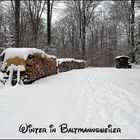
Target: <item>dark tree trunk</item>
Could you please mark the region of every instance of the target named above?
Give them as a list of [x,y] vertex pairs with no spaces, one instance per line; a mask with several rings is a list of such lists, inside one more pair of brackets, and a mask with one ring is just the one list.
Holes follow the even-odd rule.
[[85,47],[86,35],[86,21],[85,8],[85,3],[84,2],[86,1],[83,0],[82,3],[82,12],[83,16],[82,21],[82,59],[85,60],[86,59],[85,56],[86,52],[84,51],[86,51]]
[[101,52],[101,68],[103,65],[103,43],[104,31],[104,25],[102,25],[101,30],[101,46],[100,44]]
[[47,0],[47,45],[50,46],[51,42],[51,5],[50,0]]
[[85,25],[83,25],[82,30],[82,59],[85,60],[86,59],[85,56],[86,53],[85,50],[86,52],[85,48],[85,44],[86,36],[86,32]]
[[19,43],[20,37],[19,38],[20,34],[20,0],[15,0],[15,47],[18,48],[19,47]]
[[38,45],[38,29],[35,29],[33,32],[34,36],[33,34],[34,38],[33,36],[34,41],[33,39],[35,49]]
[[82,20],[81,15],[81,2],[80,0],[78,5],[79,11],[79,39],[81,39],[81,18]]
[[134,37],[134,29],[135,17],[135,13],[134,9],[135,5],[135,0],[131,0],[131,13],[132,11],[131,20],[131,52],[132,58],[132,62],[135,62],[135,58],[134,49],[135,47],[134,40],[135,42]]
[[129,11],[129,22],[128,29],[129,27],[128,32],[128,42],[129,48],[130,50],[131,43],[130,39],[131,41],[131,16]]
[[71,39],[72,51],[71,55],[72,53],[72,57],[75,57],[74,47],[75,47],[74,34],[74,24],[72,27],[72,34]]

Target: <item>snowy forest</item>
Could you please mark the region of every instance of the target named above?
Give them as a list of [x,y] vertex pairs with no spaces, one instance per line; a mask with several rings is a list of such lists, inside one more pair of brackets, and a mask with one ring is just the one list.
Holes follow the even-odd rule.
[[100,0],[0,0],[0,139],[84,139],[140,139],[140,0],[108,0],[104,1]]
[[140,6],[140,2],[135,0],[127,1],[105,1],[89,0],[91,1],[83,0],[60,1],[52,0],[35,0],[12,0],[10,1],[0,1],[0,50],[11,47],[21,47],[38,48],[42,49],[49,54],[55,55],[59,58],[70,58],[81,59],[86,60],[88,66],[109,67],[114,66],[114,58],[118,55],[128,55],[130,58],[130,62],[140,64],[140,16],[139,12]]

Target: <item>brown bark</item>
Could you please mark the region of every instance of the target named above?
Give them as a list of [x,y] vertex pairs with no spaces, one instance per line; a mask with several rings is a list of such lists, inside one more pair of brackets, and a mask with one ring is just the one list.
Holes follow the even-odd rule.
[[52,61],[50,58],[45,59],[47,58],[42,58],[32,55],[30,55],[27,60],[26,63],[26,72],[25,72],[27,76],[28,80],[26,80],[25,78],[24,83],[30,83],[41,78],[48,76],[53,75],[57,73],[57,69],[56,64],[53,59]]
[[[35,81],[41,78],[56,74],[57,74],[57,72],[56,59],[47,58],[43,58],[36,55],[29,55],[29,56],[26,61],[26,64],[25,69],[27,70],[20,73],[21,80],[22,80],[24,84],[30,84]],[[17,82],[17,72],[15,71],[13,75],[12,81],[12,85],[15,85]]]
[[63,72],[68,71],[75,69],[82,69],[86,67],[85,61],[78,62],[74,60],[70,61],[65,61],[61,63],[58,63],[59,72]]

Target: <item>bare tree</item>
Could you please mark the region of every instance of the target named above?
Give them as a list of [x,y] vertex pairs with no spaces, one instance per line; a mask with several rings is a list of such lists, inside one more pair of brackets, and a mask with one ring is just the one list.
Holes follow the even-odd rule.
[[78,1],[74,0],[72,2],[68,3],[68,7],[70,8],[68,8],[71,12],[75,18],[75,19],[77,22],[78,27],[79,31],[79,37],[82,50],[82,51],[81,55],[82,59],[86,59],[86,36],[87,28],[90,23],[92,16],[96,7],[99,5],[100,1],[90,1],[82,0]]
[[20,0],[15,0],[15,47],[18,48],[19,46],[20,32]]
[[50,1],[52,0],[47,0],[47,45],[50,46],[51,42],[51,26],[52,12],[54,0]]
[[26,0],[24,1],[27,8],[30,14],[30,18],[32,26],[32,31],[34,36],[33,40],[34,42],[33,46],[36,47],[37,47],[38,39],[39,27],[41,19],[42,13],[43,13],[46,2],[47,1],[41,0],[37,1],[31,0],[26,1]]
[[131,50],[132,58],[132,62],[135,62],[135,51],[134,53],[135,45],[134,34],[135,28],[134,30],[135,16],[135,8],[134,10],[135,6],[135,0],[131,0],[131,13],[132,11],[131,20]]

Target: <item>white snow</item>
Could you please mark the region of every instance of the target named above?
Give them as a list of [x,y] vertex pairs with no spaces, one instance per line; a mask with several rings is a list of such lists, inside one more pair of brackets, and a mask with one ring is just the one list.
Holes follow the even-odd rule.
[[9,71],[10,72],[8,82],[7,80],[6,85],[11,85],[12,83],[13,72],[16,71],[17,71],[17,84],[19,84],[21,80],[20,77],[20,73],[21,71],[25,71],[25,67],[21,65],[15,66],[17,65],[11,64],[7,69],[7,73]]
[[[5,86],[0,88],[0,138],[68,138],[93,138],[107,138],[105,139],[114,138],[140,138],[140,72],[140,68],[134,69],[127,69],[105,68],[88,68],[86,69],[78,70],[74,70],[67,72],[62,73],[39,80],[32,84],[28,85],[9,87]],[[67,134],[60,133],[60,129],[58,126],[64,123],[68,123],[68,127],[96,128],[98,127],[105,128],[111,123],[113,128],[121,128],[121,133],[76,133],[78,134],[70,133],[65,133]],[[26,125],[24,123],[31,124],[35,127],[42,127],[49,128],[48,126],[53,123],[57,130],[57,133],[39,133],[37,134],[28,132],[24,134],[19,132],[19,127],[21,124]]]
[[25,71],[25,67],[23,65],[19,65],[17,66],[13,64],[11,65],[7,68],[7,72],[11,70],[12,69],[14,70],[12,71],[17,71],[17,70],[21,71]]
[[12,64],[12,66],[11,64],[8,68],[9,73],[10,71],[8,81],[6,83],[7,86],[10,86],[12,84],[13,72],[15,71],[16,67],[16,66]]
[[25,67],[21,65],[18,65],[17,68],[17,84],[23,84],[22,80],[20,78],[20,72],[25,71]]
[[21,79],[20,78],[20,71],[21,73],[20,68],[18,65],[17,76],[17,84],[19,84]]
[[125,55],[121,55],[121,56],[114,57],[117,59],[122,58],[120,57],[125,57],[129,58],[129,57]]
[[45,52],[40,50],[41,49],[31,48],[9,48],[7,49],[6,49],[3,51],[1,55],[5,54],[5,58],[4,59],[5,61],[10,58],[18,57],[23,59],[26,60],[29,55],[37,52],[45,56]]
[[60,64],[64,62],[69,62],[73,61],[78,62],[86,62],[83,60],[78,60],[71,58],[59,58],[61,59],[57,59],[58,63]]

